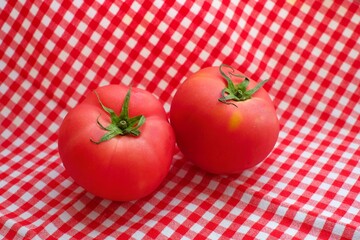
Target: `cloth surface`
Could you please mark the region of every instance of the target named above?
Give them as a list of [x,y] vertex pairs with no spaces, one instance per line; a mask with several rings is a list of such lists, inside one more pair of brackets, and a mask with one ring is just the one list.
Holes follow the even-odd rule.
[[[360,1],[225,1],[221,2],[161,1],[117,1],[97,0],[90,4],[80,1],[24,1],[0,1],[0,237],[7,239],[192,239],[216,239],[220,238],[245,239],[360,239],[360,53]],[[178,86],[192,73],[204,67],[217,66],[223,63],[231,65],[256,81],[267,78],[271,79],[264,87],[273,99],[281,125],[280,135],[272,153],[260,164],[237,175],[210,175],[200,170],[184,158],[181,152],[177,149],[168,175],[157,191],[141,200],[121,203],[95,197],[76,184],[64,169],[57,148],[57,130],[68,111],[82,101],[86,93],[106,84],[123,84],[148,90],[161,101],[167,113]]]

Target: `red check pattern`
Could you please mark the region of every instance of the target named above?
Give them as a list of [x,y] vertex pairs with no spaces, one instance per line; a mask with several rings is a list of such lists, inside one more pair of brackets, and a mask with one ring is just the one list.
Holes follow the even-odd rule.
[[[7,239],[212,239],[360,239],[360,1],[258,1],[190,2],[134,1],[122,3],[104,0],[94,1],[90,4],[79,1],[0,1],[0,237]],[[185,160],[179,151],[175,154],[170,172],[161,187],[152,195],[137,201],[122,203],[105,200],[95,197],[77,185],[63,168],[57,149],[57,131],[66,113],[83,99],[85,93],[103,85],[121,83],[148,90],[161,100],[167,112],[177,88],[189,74],[204,67],[222,64],[230,64],[254,79],[271,78],[271,82],[264,86],[274,101],[281,124],[280,136],[273,152],[259,165],[236,176],[214,176],[204,173]]]

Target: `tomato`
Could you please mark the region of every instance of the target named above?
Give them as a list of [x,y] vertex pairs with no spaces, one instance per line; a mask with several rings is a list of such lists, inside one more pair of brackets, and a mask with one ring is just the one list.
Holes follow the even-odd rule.
[[185,158],[189,159],[199,167],[209,172],[217,174],[227,174],[240,173],[244,170],[256,165],[267,157],[274,147],[279,133],[279,123],[274,106],[267,92],[261,87],[266,81],[258,84],[230,66],[223,65],[219,67],[210,67],[202,69],[188,77],[178,89],[171,104],[170,115],[170,121],[175,132],[176,141]]
[[157,189],[169,171],[174,151],[175,141],[174,134],[162,105],[154,96],[147,91],[131,87],[131,92],[123,85],[108,85],[97,89],[89,94],[84,101],[68,112],[62,123],[59,130],[58,148],[61,159],[66,170],[75,181],[88,191],[103,198],[119,201],[126,201],[135,200],[147,196]]

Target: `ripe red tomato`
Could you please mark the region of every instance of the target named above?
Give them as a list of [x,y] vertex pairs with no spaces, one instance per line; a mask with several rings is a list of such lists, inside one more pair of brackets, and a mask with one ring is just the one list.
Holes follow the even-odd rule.
[[108,199],[120,201],[127,201],[141,198],[151,193],[158,188],[168,172],[171,164],[175,142],[174,134],[161,103],[147,91],[131,87],[131,93],[125,86],[115,85],[110,85],[97,89],[88,95],[85,100],[69,112],[60,126],[58,143],[59,153],[65,168],[72,178],[80,185],[93,194]]
[[238,173],[259,163],[271,152],[277,140],[279,131],[279,125],[274,106],[267,92],[261,87],[265,81],[259,84],[245,77],[241,73],[226,65],[205,68],[191,75],[178,89],[172,101],[170,112],[170,121],[174,130],[178,146],[186,158],[192,161],[201,168],[209,172],[219,174],[227,174]]

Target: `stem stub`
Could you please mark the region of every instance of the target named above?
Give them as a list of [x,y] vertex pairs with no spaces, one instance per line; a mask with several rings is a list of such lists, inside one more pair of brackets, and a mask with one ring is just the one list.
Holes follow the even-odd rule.
[[[234,68],[228,65],[224,64],[222,64],[219,68],[219,70],[222,76],[226,79],[227,83],[227,87],[223,89],[221,93],[221,97],[218,100],[223,103],[236,105],[230,102],[228,102],[229,100],[236,101],[244,101],[250,99],[254,93],[256,93],[269,79],[264,80],[258,83],[253,89],[247,90],[246,88],[248,87],[250,80],[246,77],[239,74],[234,73]],[[236,85],[235,85],[231,79],[232,76],[239,77],[245,79],[240,83]],[[229,69],[227,73],[222,69],[225,67]]]
[[115,114],[114,110],[103,105],[97,92],[95,91],[97,98],[103,110],[109,114],[111,119],[111,123],[106,127],[101,124],[99,120],[100,115],[97,119],[97,123],[101,129],[108,131],[103,135],[99,141],[95,141],[90,138],[90,141],[96,144],[99,144],[120,135],[121,136],[128,135],[139,136],[140,134],[139,128],[145,123],[145,118],[142,114],[134,117],[129,117],[129,108],[130,92],[130,88],[125,97],[122,107],[121,113],[118,115]]

